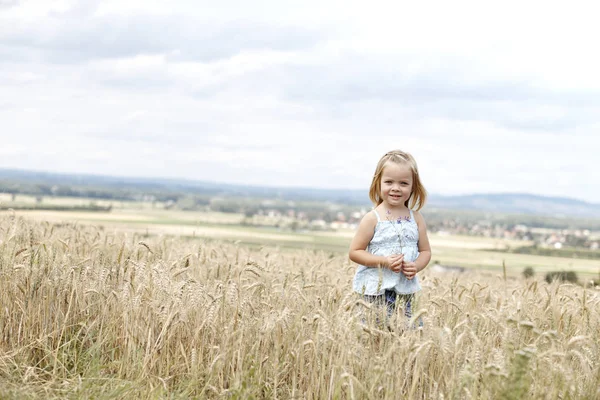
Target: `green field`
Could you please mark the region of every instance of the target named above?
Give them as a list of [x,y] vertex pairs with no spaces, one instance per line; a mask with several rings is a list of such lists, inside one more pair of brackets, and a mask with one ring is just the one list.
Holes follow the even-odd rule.
[[[353,235],[352,231],[296,232],[269,227],[260,227],[243,225],[244,216],[240,214],[170,210],[153,207],[150,203],[120,202],[113,205],[113,210],[108,213],[73,211],[52,211],[30,210],[2,211],[1,214],[15,214],[31,220],[97,226],[107,230],[142,233],[151,236],[198,237],[213,240],[235,242],[254,247],[271,246],[286,249],[309,249],[326,251],[337,256],[346,253]],[[530,244],[520,241],[453,235],[442,235],[430,234],[433,256],[431,265],[436,264],[484,270],[501,271],[504,262],[508,275],[519,276],[525,267],[532,267],[539,274],[544,274],[549,271],[574,271],[586,278],[597,278],[600,271],[600,261],[593,260],[508,253],[502,250]],[[57,204],[86,204],[80,199],[59,198],[52,201]],[[1,200],[7,202],[6,195]]]

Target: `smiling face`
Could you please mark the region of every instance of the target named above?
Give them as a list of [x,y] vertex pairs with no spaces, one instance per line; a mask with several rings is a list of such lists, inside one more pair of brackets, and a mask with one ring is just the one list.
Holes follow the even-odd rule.
[[381,199],[388,209],[402,207],[406,205],[412,193],[413,185],[413,175],[412,170],[408,164],[392,162],[391,160],[385,163],[382,173],[380,184]]
[[[427,196],[427,192],[421,181],[415,159],[410,154],[400,150],[394,150],[387,153],[378,161],[369,190],[369,197],[376,207],[382,204],[385,196],[386,202],[385,206],[389,207],[388,199],[394,203],[398,200],[403,200],[403,205],[412,209],[418,211],[424,206]],[[386,186],[391,186],[396,185],[396,188]],[[385,171],[388,176],[384,176]],[[390,193],[393,197],[388,197]],[[404,178],[404,181],[398,178]]]

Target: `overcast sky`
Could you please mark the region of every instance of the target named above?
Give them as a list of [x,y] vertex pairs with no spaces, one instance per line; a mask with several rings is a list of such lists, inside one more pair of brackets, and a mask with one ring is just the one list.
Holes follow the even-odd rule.
[[410,151],[417,160],[428,191],[444,195],[496,192],[518,192],[571,197],[600,203],[600,176],[597,157],[600,150],[600,54],[598,47],[600,9],[591,2],[561,2],[561,7],[540,1],[464,2],[281,0],[238,1],[218,0],[106,0],[100,1],[0,0],[0,167],[123,176],[168,177],[263,185],[367,189],[378,158],[391,148]]

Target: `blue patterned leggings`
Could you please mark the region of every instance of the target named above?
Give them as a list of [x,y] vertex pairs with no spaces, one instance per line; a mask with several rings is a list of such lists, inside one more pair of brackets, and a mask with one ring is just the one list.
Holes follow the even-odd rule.
[[[390,290],[385,290],[384,294],[378,295],[363,295],[364,300],[377,306],[384,307],[386,313],[385,318],[387,321],[386,326],[395,313],[398,302],[399,303],[404,306],[404,314],[407,319],[412,318],[413,312],[412,308],[415,297],[415,294],[398,294],[394,291]],[[420,317],[415,323],[415,327],[423,327],[423,322]],[[380,323],[379,317],[376,323]]]

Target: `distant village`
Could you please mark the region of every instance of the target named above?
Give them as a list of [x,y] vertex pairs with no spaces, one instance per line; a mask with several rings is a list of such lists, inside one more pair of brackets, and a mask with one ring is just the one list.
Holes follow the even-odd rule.
[[[507,224],[484,220],[467,222],[455,217],[443,218],[437,217],[427,219],[428,232],[440,235],[464,235],[515,240],[541,247],[554,249],[573,248],[596,250],[600,249],[600,232],[583,229],[557,229],[528,226],[524,224]],[[312,213],[293,209],[283,210],[262,208],[253,213],[245,212],[244,224],[260,226],[270,226],[297,231],[354,231],[361,219],[370,210],[362,208],[353,211],[343,210],[331,212]]]
[[[131,200],[142,203],[150,204],[152,208],[177,209],[191,211],[214,211],[241,215],[239,223],[246,225],[271,227],[298,232],[307,231],[354,231],[363,216],[368,212],[371,208],[337,204],[330,202],[303,202],[250,198],[240,198],[234,201],[230,198],[217,196],[194,196],[190,195],[176,196],[165,195],[162,199],[146,194],[131,195]],[[523,241],[524,245],[547,249],[585,249],[591,251],[600,251],[600,223],[595,223],[593,230],[576,227],[557,228],[542,224],[527,224],[514,217],[511,224],[492,214],[487,218],[467,218],[445,210],[434,211],[429,209],[424,212],[427,219],[428,231],[440,235],[465,235]],[[66,207],[44,205],[43,200],[60,195],[83,195],[57,186],[51,186],[41,194],[34,194],[35,204],[22,206],[22,208],[33,207],[58,208],[62,209]],[[79,206],[70,208],[83,208],[99,211],[110,211],[113,202],[118,203],[117,199],[108,197],[112,192],[95,193],[111,205],[103,207],[96,205],[94,200],[84,207]],[[17,190],[6,194],[8,203],[17,201]],[[82,193],[90,196],[90,192]],[[8,207],[16,207],[10,203]]]
[[536,245],[549,248],[560,249],[564,247],[585,248],[592,250],[597,250],[600,246],[600,232],[595,232],[585,229],[558,229],[530,227],[523,224],[517,224],[510,226],[502,224],[495,224],[488,222],[481,222],[473,224],[447,224],[443,223],[439,224],[428,224],[428,229],[441,235],[448,234],[459,234],[495,238],[518,240],[532,242]]

